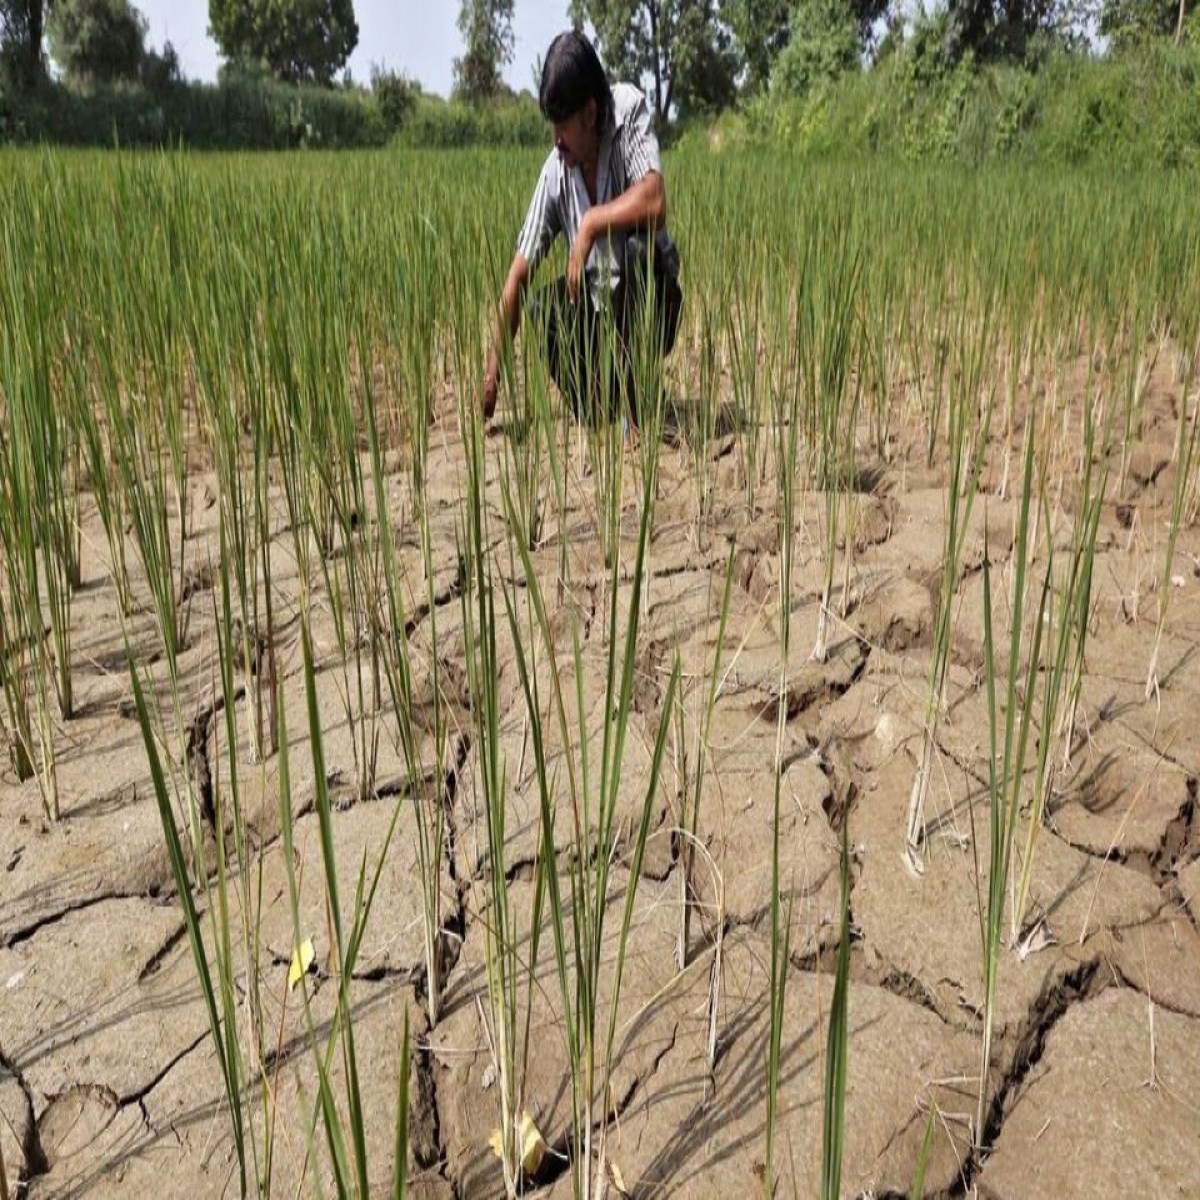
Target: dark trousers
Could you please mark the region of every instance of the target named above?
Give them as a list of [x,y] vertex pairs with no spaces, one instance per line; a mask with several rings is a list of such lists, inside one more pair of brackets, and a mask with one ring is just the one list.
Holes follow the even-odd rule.
[[[676,341],[682,305],[682,293],[676,277],[649,265],[645,251],[627,256],[626,267],[608,302],[597,307],[585,280],[577,302],[571,302],[565,276],[541,288],[530,303],[529,315],[543,342],[552,378],[577,418],[598,420],[619,414],[623,396],[635,424],[638,414],[634,383],[636,370],[657,369]],[[654,306],[650,321],[646,320],[647,304]]]

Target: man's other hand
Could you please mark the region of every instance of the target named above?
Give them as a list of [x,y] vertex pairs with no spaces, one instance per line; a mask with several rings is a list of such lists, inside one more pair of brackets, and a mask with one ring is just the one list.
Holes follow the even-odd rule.
[[499,370],[498,363],[493,359],[489,361],[484,380],[482,395],[482,414],[485,420],[490,420],[496,411],[499,385]]
[[590,210],[584,216],[575,240],[571,248],[567,270],[567,282],[569,295],[573,302],[577,302],[582,288],[587,261],[595,241]]

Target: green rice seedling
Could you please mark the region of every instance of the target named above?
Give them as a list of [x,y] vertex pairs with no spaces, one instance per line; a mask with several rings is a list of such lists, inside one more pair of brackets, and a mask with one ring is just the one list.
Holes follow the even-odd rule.
[[[140,673],[128,648],[132,688],[177,895],[184,914],[186,932],[203,998],[229,1110],[241,1193],[248,1194],[246,1130],[242,1104],[243,1075],[237,1033],[234,969],[229,948],[227,910],[223,925],[219,925],[210,906],[211,931],[217,967],[216,986],[201,924],[202,919],[193,898],[187,861],[176,825],[173,800],[158,750],[158,739],[145,698]],[[223,874],[217,894],[226,895]]]
[[[338,991],[337,1006],[323,1054],[314,1027],[306,985],[302,993],[310,1048],[317,1063],[319,1094],[317,1111],[321,1117],[339,1196],[355,1191],[360,1197],[368,1194],[366,1153],[357,1062],[349,997],[349,985],[357,946],[370,904],[364,904],[365,858],[360,871],[351,928],[343,924],[332,822],[332,806],[329,794],[315,684],[315,668],[306,617],[302,616],[303,663],[310,743],[314,776],[325,897],[331,930],[331,952]],[[286,807],[283,823],[285,852],[295,947],[302,942],[298,889],[294,871],[295,855],[291,839],[293,816],[291,809],[290,780],[285,779],[288,740],[285,729],[280,738],[281,801]],[[333,1094],[331,1064],[335,1051],[340,1049],[346,1075],[349,1133],[348,1138]],[[379,859],[381,869],[394,825],[394,820]]]
[[506,859],[508,779],[500,735],[495,597],[485,519],[486,466],[481,418],[464,414],[467,458],[465,525],[461,532],[460,555],[467,565],[462,604],[467,671],[487,833],[488,860],[485,951],[489,1028],[497,1080],[500,1154],[506,1195],[519,1195],[522,1173],[520,1046],[518,931],[507,884]]
[[3,446],[6,454],[0,534],[8,593],[5,621],[5,693],[9,716],[10,755],[19,777],[30,778],[35,769],[43,807],[48,819],[57,821],[59,813],[53,705],[53,667],[44,627],[37,548],[38,536],[34,477],[37,471],[30,460],[37,453],[22,425],[19,399],[15,421]]
[[[1111,423],[1085,404],[1080,490],[1067,571],[1059,589],[1051,588],[1047,595],[1044,616],[1048,641],[1042,678],[1042,695],[1036,769],[1020,874],[1013,901],[1010,942],[1020,952],[1036,844],[1053,791],[1057,761],[1054,735],[1063,733],[1065,704],[1077,703],[1081,687],[1085,647],[1091,615],[1091,584],[1095,550],[1108,476]],[[1051,562],[1053,558],[1053,539],[1047,514],[1045,535]],[[1100,444],[1097,440],[1097,419],[1104,421]],[[1068,730],[1074,723],[1073,714],[1065,719]]]
[[891,271],[876,277],[874,287],[862,289],[860,301],[862,312],[859,327],[864,343],[860,365],[866,395],[871,444],[881,461],[890,462],[892,457],[893,383],[898,372],[900,339],[897,335],[896,284]]
[[[145,428],[121,394],[105,396],[105,400],[125,509],[131,520],[134,539],[150,594],[168,687],[171,724],[180,745],[186,744],[186,724],[182,704],[179,659],[186,635],[186,619],[179,605],[173,569],[174,551],[167,501],[167,480],[164,455],[156,422]],[[189,772],[185,778],[184,799],[194,870],[199,883],[206,883],[203,823],[196,788]]]
[[1118,356],[1123,399],[1123,429],[1121,461],[1118,482],[1118,492],[1123,494],[1126,486],[1131,452],[1141,434],[1143,405],[1146,385],[1153,364],[1146,361],[1146,346],[1152,319],[1150,298],[1135,278],[1129,281],[1129,295],[1124,314],[1124,330],[1127,340],[1124,354]]
[[[316,688],[316,673],[307,614],[301,614],[301,640],[309,741],[315,786],[314,807],[317,815],[325,901],[330,925],[330,958],[337,1003],[326,1035],[319,1036],[312,1014],[307,982],[301,978],[306,1038],[317,1074],[317,1095],[312,1123],[322,1129],[338,1195],[369,1196],[366,1121],[350,988],[362,943],[401,809],[397,804],[373,866],[369,871],[365,854],[360,866],[351,907],[344,912],[339,886],[331,804]],[[281,824],[295,947],[303,940],[293,832],[294,819],[285,706],[281,697],[279,751]],[[333,1081],[334,1057],[341,1061],[344,1093],[339,1104]]]
[[718,331],[727,319],[728,296],[715,299],[703,293],[699,298],[700,313],[696,323],[698,344],[688,358],[696,364],[694,403],[696,409],[689,431],[689,442],[692,453],[692,466],[697,486],[697,538],[704,522],[711,516],[715,493],[714,474],[710,459],[714,442],[717,436],[721,411],[718,387],[720,375],[720,347]]
[[31,661],[33,647],[26,634],[28,594],[25,578],[30,558],[27,546],[30,537],[29,524],[20,517],[24,507],[22,482],[12,456],[11,441],[0,429],[0,547],[3,551],[5,587],[0,587],[0,678],[4,700],[3,729],[11,763],[18,780],[22,782],[34,777],[35,757],[30,691],[33,668]]
[[[1107,448],[1100,455],[1098,469],[1085,466],[1079,512],[1076,519],[1073,559],[1079,561],[1070,615],[1073,626],[1071,633],[1071,659],[1059,729],[1063,744],[1062,765],[1064,770],[1070,768],[1083,683],[1087,644],[1093,615],[1092,597],[1094,553],[1106,490],[1110,458]],[[1045,788],[1049,796],[1049,782]]]
[[1191,409],[1189,417],[1189,395],[1192,391],[1196,376],[1195,354],[1193,356],[1180,394],[1178,427],[1174,456],[1175,476],[1165,558],[1157,592],[1155,633],[1145,687],[1145,699],[1157,696],[1159,689],[1158,662],[1173,582],[1172,575],[1179,533],[1183,523],[1188,493],[1196,487],[1197,463],[1197,448],[1200,443],[1200,390],[1191,400]]
[[923,843],[925,831],[924,809],[934,763],[937,727],[944,705],[953,630],[953,616],[959,569],[988,440],[993,405],[986,371],[991,358],[994,293],[983,295],[977,329],[969,331],[968,306],[964,304],[956,339],[961,357],[954,390],[947,411],[950,470],[946,491],[946,512],[943,559],[931,657],[921,755],[912,787],[906,825],[906,862],[916,875],[924,872]]
[[[987,898],[980,901],[984,1004],[981,1064],[975,1138],[982,1147],[990,1070],[995,1002],[1004,914],[1020,809],[1026,753],[1034,706],[1032,695],[1042,663],[1042,641],[1052,576],[1052,554],[1049,559],[1027,640],[1024,623],[1027,568],[1031,558],[1031,511],[1034,488],[1035,437],[1027,427],[1022,487],[1013,562],[1014,578],[1007,675],[1005,680],[1004,731],[1003,744],[998,742],[997,678],[991,571],[986,543],[984,559],[984,602],[985,678],[989,723],[989,853]],[[1022,645],[1028,640],[1029,647],[1025,665],[1026,683],[1023,696],[1020,684]]]
[[439,248],[437,239],[430,236],[423,214],[414,213],[401,234],[401,243],[409,251],[400,276],[400,319],[406,334],[401,357],[401,372],[407,433],[411,456],[412,490],[415,506],[423,506],[425,498],[430,425],[433,418],[433,368],[435,320],[439,302],[438,289],[439,275],[436,257]]
[[760,472],[761,416],[759,409],[760,393],[757,383],[759,363],[763,300],[759,274],[753,263],[746,263],[747,286],[733,291],[733,317],[726,326],[726,354],[730,370],[745,482],[745,497],[748,516],[753,519],[756,489]]
[[410,1035],[408,1014],[406,1009],[401,1047],[398,1086],[396,1130],[394,1145],[392,1200],[406,1200],[408,1189],[407,1168],[410,1070],[409,1053],[409,1039]]
[[[70,336],[70,348],[66,354],[64,378],[68,413],[78,443],[82,470],[103,528],[109,552],[110,572],[121,614],[128,619],[133,615],[134,605],[126,557],[125,520],[123,493],[115,473],[107,434],[99,415],[94,377],[117,368],[113,358],[85,352],[92,332],[81,323],[81,328]],[[116,384],[110,381],[107,387],[115,388]]]
[[823,1100],[822,1200],[838,1200],[841,1194],[841,1173],[844,1138],[849,1023],[848,1006],[851,931],[849,908],[849,820],[843,824],[841,855],[841,886],[840,933],[835,982],[828,1025]]
[[705,672],[708,682],[704,703],[697,720],[695,745],[692,757],[692,784],[689,790],[686,767],[687,755],[682,726],[685,697],[680,693],[680,754],[685,764],[680,795],[679,839],[680,925],[676,956],[679,970],[687,969],[690,943],[690,925],[697,889],[695,879],[695,853],[700,844],[699,821],[704,785],[710,769],[710,735],[713,715],[723,681],[722,666],[730,606],[736,550],[735,543],[730,543],[711,666]]
[[1007,498],[1009,477],[1014,449],[1018,404],[1023,380],[1027,374],[1027,364],[1033,355],[1037,337],[1036,316],[1033,310],[1034,299],[1026,288],[1012,288],[1005,304],[1013,332],[1009,339],[1007,359],[1003,441],[1003,458],[1000,481],[995,492],[1002,500]]
[[[803,292],[797,297],[799,366],[810,412],[814,412],[816,428],[812,441],[816,486],[825,496],[824,576],[818,616],[818,626],[812,659],[824,663],[828,656],[828,636],[842,491],[847,491],[847,508],[854,489],[855,441],[861,382],[856,380],[849,398],[851,355],[856,323],[857,296],[862,260],[850,247],[848,226],[841,223],[831,236],[831,261],[805,271]],[[846,536],[847,564],[852,554],[852,536]]]
[[356,415],[349,389],[353,307],[343,297],[354,294],[344,276],[347,254],[342,227],[334,222],[319,238],[307,237],[297,266],[305,273],[296,289],[302,301],[275,323],[272,363],[283,383],[274,400],[271,422],[300,575],[300,605],[307,612],[313,583],[311,548],[315,548],[318,573],[338,649],[339,690],[351,742],[356,798],[367,799],[375,789],[382,709],[383,655],[375,612],[380,593],[378,552],[372,547],[365,523],[365,484],[360,460]]
[[[188,269],[185,260],[191,249],[168,237],[161,253],[147,255],[140,264],[128,303],[133,368],[143,408],[138,415],[144,420],[147,410],[154,427],[153,452],[159,458],[153,469],[164,476],[162,487],[165,503],[168,481],[174,505],[176,540],[167,542],[166,563],[173,564],[180,595],[186,570],[185,549],[188,533],[188,480],[190,469],[189,444],[184,388],[184,338],[179,326],[179,306],[174,300],[174,282]],[[158,196],[166,206],[164,221],[169,228],[187,229],[189,173],[180,160],[170,160],[169,187],[162,188]],[[180,644],[186,639],[186,609],[176,637]],[[135,171],[150,169],[142,164]]]
[[534,551],[539,547],[544,535],[544,505],[542,494],[544,451],[550,424],[545,418],[550,406],[549,379],[537,355],[525,354],[522,360],[523,387],[514,387],[515,373],[511,341],[506,340],[502,347],[501,364],[506,390],[511,396],[515,419],[504,445],[508,476],[516,482],[516,518],[519,523],[514,527]]
[[[28,338],[22,350],[11,346],[4,357],[4,384],[9,400],[10,435],[26,476],[32,537],[41,550],[40,583],[54,651],[52,677],[60,713],[66,721],[74,715],[71,651],[71,599],[78,582],[78,501],[72,478],[77,475],[72,435],[53,394],[51,379],[51,348],[47,343],[52,320],[46,303],[25,294]],[[13,348],[24,360],[22,367],[13,362]]]
[[381,664],[389,690],[395,738],[405,765],[408,791],[416,820],[418,862],[422,888],[427,1009],[431,1027],[438,1022],[442,989],[440,944],[443,922],[439,871],[445,843],[445,818],[442,793],[447,729],[440,684],[437,644],[437,611],[432,568],[432,539],[427,508],[423,504],[415,509],[422,547],[432,650],[430,657],[434,764],[426,764],[422,748],[422,731],[416,719],[417,707],[408,636],[408,620],[392,522],[386,498],[383,450],[369,372],[364,374],[366,419],[376,526],[376,542],[381,559],[382,598],[374,602],[371,610],[380,626],[373,634],[381,647]]
[[[523,623],[513,589],[505,589],[505,603],[525,698],[541,806],[542,859],[554,862],[555,787],[548,768],[543,713],[546,703],[564,748],[573,842],[568,856],[569,915],[557,872],[548,872],[546,899],[562,996],[572,1083],[574,1137],[571,1158],[574,1195],[590,1200],[606,1189],[609,1102],[622,979],[637,890],[679,679],[678,660],[664,697],[645,794],[627,849],[628,877],[611,977],[608,1022],[603,1021],[600,1000],[612,870],[620,834],[618,800],[625,745],[633,706],[633,684],[655,495],[664,398],[648,358],[650,346],[634,337],[634,380],[642,423],[639,521],[632,564],[621,562],[620,526],[622,458],[616,460],[616,480],[597,519],[613,532],[614,553],[608,567],[607,607],[602,609],[605,626],[604,727],[600,737],[598,787],[589,760],[588,710],[582,687],[587,668],[578,613],[570,614],[571,650],[576,689],[573,701],[565,692],[551,616],[525,539],[514,538],[525,576],[526,615]],[[549,672],[550,696],[543,701],[535,657],[539,643]],[[500,490],[510,522],[517,513],[513,490],[503,476]],[[627,582],[628,606],[619,601],[621,579]]]
[[309,604],[313,584],[312,543],[308,521],[309,503],[307,495],[303,438],[294,415],[305,403],[296,367],[291,355],[292,330],[290,324],[274,306],[268,306],[265,313],[270,354],[269,376],[272,381],[270,394],[269,429],[277,457],[276,464],[298,576],[298,604],[302,610]]
[[[792,370],[775,379],[773,397],[776,477],[780,556],[779,593],[780,668],[776,704],[776,732],[774,762],[770,910],[771,934],[770,1027],[767,1060],[767,1098],[765,1195],[773,1196],[775,1183],[775,1137],[783,1026],[790,947],[792,904],[790,896],[785,912],[782,901],[784,886],[780,869],[780,826],[786,726],[789,702],[788,678],[793,606],[792,587],[796,533],[796,486],[799,473],[799,452],[803,429],[801,414],[803,372],[800,365],[811,348],[797,337],[795,354],[798,360]],[[806,248],[806,262],[812,259],[812,242]]]
[[257,354],[248,338],[233,345],[222,329],[222,312],[240,313],[240,323],[252,328],[255,320],[252,284],[243,267],[238,276],[226,276],[214,287],[193,293],[189,302],[190,341],[201,414],[213,460],[223,532],[229,543],[229,563],[236,587],[237,621],[228,627],[236,636],[240,672],[245,686],[246,731],[251,763],[263,760],[275,747],[277,728],[272,714],[274,671],[264,669],[264,659],[273,655],[273,630],[271,624],[268,471],[271,443],[266,401]]
[[934,1135],[939,1112],[935,1101],[931,1101],[921,1148],[918,1158],[913,1184],[909,1194],[911,1200],[924,1200],[925,1190],[925,1179],[928,1163],[932,1152]]
[[[951,354],[951,333],[943,328],[944,294],[949,285],[944,275],[930,270],[920,286],[932,288],[928,296],[917,291],[924,311],[909,322],[909,349],[911,373],[916,386],[918,403],[927,428],[927,467],[933,465],[946,395],[946,380]],[[956,418],[950,413],[947,424],[948,436]],[[968,307],[965,303],[961,311],[965,315]],[[925,344],[927,338],[933,343],[930,347]]]
[[379,586],[374,574],[376,563],[362,526],[361,478],[355,487],[356,501],[349,507],[344,496],[337,497],[330,505],[343,542],[343,553],[335,562],[323,554],[318,561],[325,586],[325,599],[333,619],[342,679],[341,696],[347,722],[353,734],[351,741],[357,799],[366,801],[374,792],[378,755],[382,701],[382,651],[378,631],[371,616]]

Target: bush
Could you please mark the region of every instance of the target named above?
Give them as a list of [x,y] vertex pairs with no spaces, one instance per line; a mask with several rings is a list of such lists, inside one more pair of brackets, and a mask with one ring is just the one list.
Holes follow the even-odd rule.
[[770,79],[771,92],[780,98],[802,98],[815,88],[825,85],[858,67],[860,49],[858,28],[851,9],[843,0],[801,0],[793,12],[790,39],[777,60]]
[[371,91],[386,129],[393,134],[401,128],[414,107],[422,91],[417,83],[393,72],[373,67],[371,74]]
[[550,143],[547,127],[536,102],[530,95],[524,93],[516,98],[499,100],[491,104],[474,106],[424,95],[418,98],[398,136],[404,145],[434,148],[446,148],[471,146],[544,147]]
[[154,82],[95,86],[86,95],[52,81],[28,94],[4,93],[0,98],[0,140],[20,142],[50,142],[78,146],[158,146],[181,143],[195,149],[284,149],[297,147],[356,148],[384,145],[389,133],[373,97],[359,90],[292,86],[268,80],[253,72],[227,71],[217,85],[176,82],[167,69]]
[[1037,67],[995,64],[978,67],[969,56],[953,65],[945,54],[944,16],[920,21],[907,39],[889,38],[887,54],[868,72],[849,72],[798,97],[779,88],[720,118],[708,134],[709,145],[768,144],[808,156],[849,158],[882,154],[909,161],[934,159],[973,164],[1004,158],[1037,163],[1089,164],[1108,169],[1200,168],[1200,38],[1177,47],[1162,39],[1101,59],[1040,45],[1030,61]]

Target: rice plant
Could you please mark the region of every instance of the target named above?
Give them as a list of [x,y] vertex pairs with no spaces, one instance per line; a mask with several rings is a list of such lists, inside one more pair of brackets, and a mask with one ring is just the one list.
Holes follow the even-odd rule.
[[[1128,485],[1139,436],[1153,434],[1172,362],[1174,488],[1165,536],[1153,538],[1156,615],[1146,694],[1153,696],[1197,497],[1196,353],[1183,343],[1200,310],[1188,180],[1094,181],[813,163],[798,196],[794,163],[682,150],[671,220],[685,250],[685,323],[665,376],[641,331],[622,359],[609,329],[597,389],[620,395],[632,373],[642,427],[636,450],[619,420],[569,421],[530,337],[504,359],[504,419],[485,434],[473,409],[496,272],[497,231],[521,214],[512,152],[463,157],[451,154],[257,160],[160,155],[3,154],[0,196],[0,726],[13,775],[56,816],[58,769],[78,752],[74,714],[103,694],[112,649],[94,642],[83,603],[119,609],[147,768],[216,1059],[238,1186],[247,1194],[279,1190],[281,1028],[272,1028],[264,926],[264,827],[248,803],[276,766],[292,942],[301,945],[300,884],[316,885],[328,909],[329,951],[320,1006],[302,975],[299,1050],[316,1092],[296,1140],[309,1152],[299,1189],[356,1195],[381,1185],[366,1156],[393,1153],[391,1193],[408,1191],[409,1030],[398,1063],[366,1064],[351,999],[355,963],[393,836],[390,830],[346,887],[331,776],[348,769],[357,799],[379,799],[381,762],[399,761],[394,815],[414,837],[413,921],[422,927],[411,980],[432,1025],[453,1018],[452,940],[462,935],[442,882],[460,856],[455,752],[468,743],[486,853],[454,898],[482,934],[504,1188],[514,1196],[534,1185],[521,1154],[539,953],[555,956],[548,1003],[567,1052],[571,1103],[564,1143],[577,1196],[613,1194],[622,990],[646,897],[638,887],[657,813],[678,805],[657,836],[674,838],[663,953],[694,961],[702,870],[715,874],[718,986],[725,884],[713,790],[729,783],[710,733],[746,691],[768,691],[772,729],[751,732],[774,765],[770,882],[769,1030],[758,1100],[771,1188],[794,1117],[782,1110],[792,926],[780,781],[793,747],[791,656],[808,483],[820,491],[815,659],[829,656],[840,567],[843,617],[857,577],[855,473],[868,448],[901,498],[910,472],[944,485],[945,524],[905,850],[917,871],[928,853],[924,811],[938,762],[976,496],[985,485],[1015,499],[1014,565],[1003,590],[985,551],[985,671],[991,742],[987,892],[980,900],[985,1006],[975,1138],[984,1140],[1002,946],[1022,948],[1047,814],[1074,744],[1097,615],[1097,543],[1112,512],[1109,470]],[[672,550],[664,572],[708,570],[687,696],[680,657],[654,681],[655,708],[634,705],[635,675],[650,636],[661,646],[658,548]],[[844,1145],[849,957],[849,834],[843,829],[841,931],[823,1078],[822,1193],[838,1194]],[[739,630],[735,583],[763,602],[762,578],[738,581],[734,547],[776,525],[779,619],[764,637]],[[320,879],[295,877],[298,741],[312,757]],[[533,778],[538,806],[516,854],[532,854],[533,911],[527,927],[507,881],[515,863],[514,794]],[[209,673],[211,788],[197,788],[185,752],[200,673]],[[367,1069],[399,1100],[393,1147],[368,1145]],[[710,1084],[721,1081],[717,1004],[705,1016]],[[649,765],[630,804],[631,739],[643,739]],[[451,695],[460,612],[467,697]],[[510,761],[508,694],[522,726],[521,763]],[[742,649],[753,640],[759,677],[740,675]],[[672,729],[678,775],[662,777]],[[334,762],[329,697],[344,751]],[[690,444],[675,456],[662,449],[681,430]],[[696,538],[685,561],[671,539]]]
[[[808,404],[813,415],[811,440],[815,485],[825,497],[824,546],[824,575],[818,613],[818,626],[812,658],[819,663],[827,660],[836,551],[843,491],[848,509],[855,488],[854,471],[855,440],[861,385],[856,381],[847,397],[857,310],[857,297],[862,260],[857,251],[850,251],[850,232],[844,224],[832,234],[833,262],[820,262],[806,273],[805,285],[798,299],[798,339],[801,372]],[[852,534],[845,539],[848,578],[852,553]]]
[[[775,1141],[781,1052],[791,940],[792,899],[784,905],[785,886],[780,867],[780,827],[787,715],[789,708],[789,663],[793,609],[792,591],[796,536],[796,488],[799,471],[799,453],[803,429],[801,404],[817,402],[816,397],[801,392],[801,372],[797,370],[789,378],[777,381],[773,401],[780,569],[778,586],[780,661],[776,698],[776,726],[774,756],[770,893],[770,1029],[766,1068],[767,1082],[766,1159],[765,1193],[772,1197],[775,1183]],[[797,341],[796,355],[801,361],[816,348]]]
[[989,292],[982,297],[977,326],[971,329],[970,305],[964,305],[956,338],[960,359],[955,388],[947,408],[947,446],[949,453],[949,475],[945,492],[945,516],[943,553],[927,688],[920,757],[911,792],[907,818],[905,854],[910,870],[919,875],[924,869],[925,806],[936,755],[938,724],[945,705],[959,571],[988,442],[994,383],[989,383],[986,369],[990,361],[994,296]]
[[[1034,486],[1035,440],[1032,428],[1027,428],[1016,538],[1013,554],[1013,581],[1006,675],[999,677],[996,665],[992,577],[987,545],[984,552],[984,667],[989,729],[988,792],[989,816],[989,850],[986,904],[981,897],[979,908],[983,971],[984,1010],[980,1078],[975,1131],[976,1145],[983,1146],[990,1074],[993,1027],[1004,914],[1010,883],[1010,872],[1018,830],[1027,751],[1034,707],[1033,695],[1043,662],[1042,646],[1053,567],[1051,554],[1026,631],[1026,578],[1036,531],[1031,520],[1033,497],[1045,493]],[[1003,741],[998,734],[997,680],[1004,678],[1004,718]],[[1025,686],[1021,686],[1023,646]],[[1033,859],[1030,846],[1026,870]]]
[[401,569],[397,560],[395,532],[386,496],[384,451],[378,423],[374,392],[369,373],[364,370],[364,406],[371,465],[372,492],[382,593],[371,606],[376,625],[371,638],[379,645],[381,668],[389,689],[394,736],[405,766],[407,787],[416,821],[418,862],[421,878],[427,1009],[431,1026],[437,1024],[443,983],[441,965],[443,918],[440,872],[445,842],[445,817],[442,791],[446,765],[447,727],[439,674],[437,612],[432,563],[432,541],[428,508],[422,504],[416,510],[425,580],[431,650],[429,660],[433,760],[428,762],[424,739],[426,732],[418,718],[418,697],[408,631],[409,619]]
[[678,752],[682,761],[678,839],[680,893],[680,924],[676,955],[678,970],[683,971],[688,965],[691,940],[691,921],[698,889],[695,877],[696,853],[701,844],[699,836],[699,821],[705,782],[713,771],[710,737],[712,721],[723,680],[722,667],[729,616],[736,553],[735,544],[731,543],[727,561],[722,596],[716,622],[716,633],[711,665],[705,663],[703,675],[707,675],[707,686],[703,705],[698,715],[694,748],[690,759],[692,776],[690,789],[687,768],[689,762],[683,724],[685,698],[681,692],[679,701],[680,731]]
[[1164,564],[1159,578],[1156,599],[1156,626],[1145,686],[1145,699],[1156,696],[1159,690],[1158,662],[1173,583],[1172,573],[1179,534],[1184,521],[1187,498],[1194,486],[1198,459],[1197,448],[1200,444],[1200,391],[1193,397],[1189,416],[1189,395],[1192,391],[1196,373],[1195,356],[1191,355],[1191,363],[1180,394],[1178,423],[1174,455],[1175,474]]
[[841,881],[840,930],[835,983],[829,1018],[825,1065],[822,1162],[822,1200],[836,1200],[841,1194],[841,1172],[843,1155],[849,1026],[848,1003],[851,931],[849,909],[850,882],[849,875],[849,821],[843,824],[841,855]]

